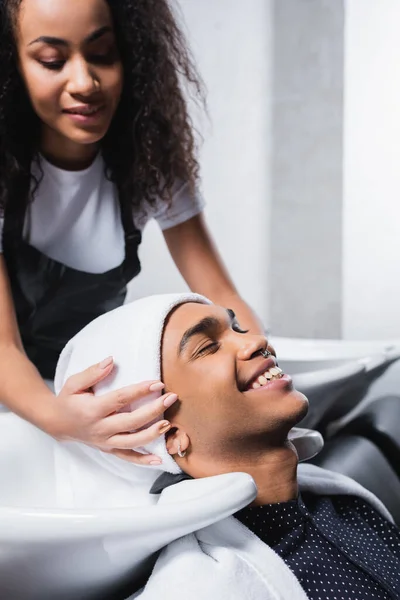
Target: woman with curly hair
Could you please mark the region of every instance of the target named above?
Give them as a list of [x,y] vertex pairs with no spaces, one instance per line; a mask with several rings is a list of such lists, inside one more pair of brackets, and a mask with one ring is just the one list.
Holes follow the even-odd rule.
[[232,307],[250,330],[260,328],[257,318],[236,291],[211,240],[202,215],[203,202],[199,193],[195,140],[185,99],[184,88],[192,88],[202,100],[202,88],[183,36],[167,0],[2,0],[0,7],[0,396],[4,405],[56,438],[81,441],[134,462],[149,463],[158,459],[132,451],[163,434],[170,426],[166,421],[148,426],[178,398],[169,393],[149,406],[129,405],[164,387],[162,383],[149,381],[93,399],[92,386],[111,374],[114,367],[112,356],[67,381],[57,400],[44,381],[53,379],[58,354],[68,339],[95,317],[124,303],[127,283],[140,272],[138,250],[142,230],[148,219],[155,218],[162,229],[170,253],[191,290],[206,295],[219,304]]

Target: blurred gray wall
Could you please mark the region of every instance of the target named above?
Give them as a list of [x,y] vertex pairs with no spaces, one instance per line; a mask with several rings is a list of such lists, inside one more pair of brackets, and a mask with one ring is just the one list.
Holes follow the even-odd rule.
[[342,200],[344,29],[344,4],[342,0],[275,0],[273,10],[273,81],[271,179],[271,261],[269,287],[270,291],[270,328],[280,335],[314,337],[341,337],[342,311]]

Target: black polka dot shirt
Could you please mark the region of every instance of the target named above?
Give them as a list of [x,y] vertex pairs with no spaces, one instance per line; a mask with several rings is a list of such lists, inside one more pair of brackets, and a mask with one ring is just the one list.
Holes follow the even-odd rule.
[[400,599],[400,530],[385,519],[363,500],[350,496],[318,496],[311,494],[304,494],[294,501],[246,508],[235,514],[237,518],[280,556],[298,579],[309,599],[314,600],[373,600]]

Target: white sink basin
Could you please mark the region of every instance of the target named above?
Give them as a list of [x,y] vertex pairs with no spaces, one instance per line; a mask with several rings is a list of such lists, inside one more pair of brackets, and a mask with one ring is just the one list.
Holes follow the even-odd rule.
[[364,398],[370,387],[399,357],[397,349],[389,352],[353,360],[338,360],[334,359],[326,360],[296,360],[278,359],[280,366],[284,372],[292,375],[295,387],[304,393],[309,399],[309,413],[301,423],[303,427],[314,428],[322,422],[336,420],[354,408]]
[[378,354],[392,355],[394,353],[400,354],[400,340],[372,340],[360,341],[328,339],[308,339],[271,336],[270,341],[277,351],[278,357],[288,360],[319,361],[350,360]]
[[[146,482],[141,504],[136,500],[139,496],[135,487],[120,478],[96,469],[96,464],[84,465],[85,460],[67,462],[69,469],[64,473],[57,450],[64,447],[12,413],[1,413],[0,421],[0,598],[6,600],[109,600],[123,589],[123,599],[135,592],[135,581],[152,567],[151,556],[171,541],[226,517],[253,501],[255,493],[254,482],[245,473],[233,473],[197,480],[196,492],[183,504],[159,500],[159,496],[150,496]],[[87,488],[89,500],[96,508],[62,508],[64,502],[73,502],[76,494],[84,495]],[[69,492],[69,483],[74,477],[78,472],[81,488],[73,487]],[[126,505],[119,508],[109,500],[115,499],[116,490]],[[160,473],[147,470],[153,480]],[[98,508],[108,502],[109,506]]]

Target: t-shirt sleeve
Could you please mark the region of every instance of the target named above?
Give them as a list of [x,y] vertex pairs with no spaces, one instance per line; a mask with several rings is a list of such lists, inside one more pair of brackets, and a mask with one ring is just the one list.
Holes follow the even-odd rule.
[[188,182],[183,184],[177,185],[173,195],[173,199],[169,208],[165,202],[159,206],[154,215],[161,229],[165,230],[180,224],[192,218],[202,212],[205,206],[205,202],[200,190],[196,188],[195,193],[191,194]]
[[3,244],[2,242],[3,234],[4,218],[0,217],[0,255],[3,251]]

